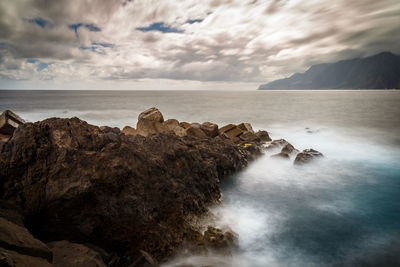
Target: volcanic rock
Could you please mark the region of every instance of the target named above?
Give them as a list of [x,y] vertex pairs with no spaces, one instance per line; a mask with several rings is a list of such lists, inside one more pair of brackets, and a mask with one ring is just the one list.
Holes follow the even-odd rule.
[[218,125],[210,122],[203,122],[205,123],[201,124],[200,128],[207,136],[212,138],[218,135]]
[[298,154],[297,155],[294,162],[295,165],[300,165],[311,162],[312,161],[318,158],[324,157],[323,156],[323,154],[313,149],[306,149],[304,150]]
[[261,130],[257,132],[256,135],[262,140],[260,141],[267,142],[271,141],[271,137],[270,139],[269,135],[267,131],[265,131]]
[[244,132],[249,132],[254,134],[254,131],[250,123],[242,123],[236,126]]
[[138,132],[135,128],[129,126],[125,126],[122,131],[122,133],[126,134],[124,135],[130,135],[135,136],[139,133]]
[[11,136],[15,130],[17,128],[22,124],[26,123],[25,122],[24,120],[10,110],[5,110],[0,116],[0,134],[8,136]]
[[[45,242],[64,240],[80,244],[91,243],[121,258],[126,257],[126,265],[132,264],[142,249],[158,260],[163,259],[174,252],[186,238],[188,233],[194,231],[187,219],[198,216],[205,212],[210,204],[217,202],[220,197],[219,182],[223,177],[244,167],[253,155],[247,150],[217,137],[213,138],[179,137],[170,132],[157,134],[146,137],[126,135],[120,132],[106,132],[77,118],[66,119],[52,118],[40,122],[23,124],[16,129],[13,136],[4,146],[0,155],[0,199],[6,202],[16,204],[26,218],[26,226],[36,237]],[[155,122],[160,123],[160,116],[150,115],[151,119],[158,117]],[[47,256],[46,248],[37,250]],[[143,118],[139,121],[154,122]]]
[[153,107],[143,111],[143,112],[139,114],[138,119],[138,121],[145,120],[162,123],[164,120],[163,116],[159,110],[157,108]]

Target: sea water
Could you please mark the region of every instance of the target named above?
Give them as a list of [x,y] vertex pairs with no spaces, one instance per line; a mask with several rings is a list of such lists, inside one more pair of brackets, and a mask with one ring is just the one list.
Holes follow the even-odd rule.
[[175,118],[180,121],[197,122],[211,121],[223,125],[229,123],[250,122],[254,128],[268,130],[273,139],[284,138],[298,149],[314,148],[326,155],[323,159],[304,166],[294,166],[291,161],[273,158],[267,153],[241,172],[222,181],[223,203],[211,208],[215,218],[209,222],[216,226],[235,231],[239,237],[239,250],[230,256],[212,255],[205,257],[195,255],[171,259],[165,266],[178,266],[186,264],[199,266],[400,266],[400,91],[253,91],[249,92],[179,91],[0,91],[0,110],[11,109],[29,122],[52,117],[78,117],[92,124],[122,127],[126,125],[135,126],[139,112],[153,106],[159,107],[165,118]]

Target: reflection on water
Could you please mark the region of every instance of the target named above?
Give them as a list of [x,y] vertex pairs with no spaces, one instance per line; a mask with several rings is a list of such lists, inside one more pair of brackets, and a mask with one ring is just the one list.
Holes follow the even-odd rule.
[[148,107],[158,106],[166,118],[175,118],[181,121],[197,122],[212,121],[222,125],[227,123],[250,122],[254,128],[269,130],[273,138],[284,138],[301,150],[311,147],[320,151],[325,155],[324,159],[307,166],[293,166],[292,162],[263,156],[242,172],[222,182],[223,204],[212,209],[217,218],[216,225],[221,227],[227,225],[239,234],[240,247],[237,253],[228,258],[217,255],[205,257],[196,256],[174,259],[164,266],[175,266],[182,264],[227,266],[400,266],[400,92],[396,91],[290,91],[236,92],[26,92],[0,91],[0,109],[10,108],[29,121],[34,121],[53,116],[66,117],[77,116],[93,124],[114,126],[135,125],[138,114]]

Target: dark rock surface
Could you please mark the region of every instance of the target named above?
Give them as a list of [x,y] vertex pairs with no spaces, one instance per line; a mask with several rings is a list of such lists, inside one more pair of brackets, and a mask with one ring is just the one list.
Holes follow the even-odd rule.
[[296,165],[300,165],[311,162],[312,161],[318,158],[322,158],[323,156],[324,155],[320,152],[313,149],[306,149],[299,153],[298,153],[295,159],[294,164]]
[[[26,218],[26,226],[36,237],[45,242],[64,240],[82,244],[89,242],[118,256],[120,266],[128,265],[144,255],[139,250],[144,250],[160,261],[169,255],[196,231],[189,223],[190,219],[202,214],[210,204],[217,202],[220,197],[219,179],[244,167],[251,158],[260,153],[260,149],[255,145],[245,148],[234,145],[231,140],[225,140],[218,137],[213,138],[179,137],[172,132],[160,133],[146,137],[126,135],[112,128],[99,128],[76,118],[68,119],[51,118],[40,122],[23,124],[15,131],[13,136],[2,148],[0,160],[0,198],[7,203],[12,203],[18,207]],[[148,115],[159,123],[161,117],[151,111]]]

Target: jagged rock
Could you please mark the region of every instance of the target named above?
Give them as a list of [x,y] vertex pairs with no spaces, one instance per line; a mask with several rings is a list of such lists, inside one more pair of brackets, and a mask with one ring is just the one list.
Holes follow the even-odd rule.
[[11,136],[15,130],[20,125],[25,123],[25,121],[17,115],[11,111],[9,110],[5,110],[0,116],[0,134],[7,136]]
[[138,121],[145,120],[162,123],[164,120],[162,113],[156,108],[154,107],[152,107],[143,112],[139,114]]
[[96,251],[84,245],[80,244],[71,243],[65,240],[61,241],[51,242],[47,244],[53,253],[53,263],[55,267],[104,267],[108,266],[104,263],[100,254]]
[[270,156],[276,158],[280,158],[289,159],[290,157],[288,153],[284,152],[279,152],[281,153],[278,153]]
[[203,122],[205,123],[201,124],[200,128],[207,136],[212,138],[218,135],[218,125],[210,122]]
[[267,150],[271,150],[276,149],[283,147],[288,144],[290,144],[284,139],[277,139],[279,140],[275,140],[270,143],[266,148]]
[[256,135],[262,140],[260,141],[267,142],[271,141],[271,137],[270,139],[269,135],[267,131],[265,131],[261,130],[257,132]]
[[291,154],[297,153],[300,151],[295,148],[290,143],[286,143],[288,144],[284,145],[281,151],[282,153]]
[[205,246],[214,250],[215,251],[226,254],[230,254],[233,252],[232,250],[237,248],[238,244],[238,239],[237,235],[230,231],[225,232],[225,233],[220,229],[214,227],[208,226],[207,230],[204,233],[203,239],[204,239]]
[[228,131],[229,131],[235,128],[237,126],[233,124],[229,124],[227,125],[226,125],[221,128],[220,127],[218,131],[219,135],[222,135]]
[[[101,128],[99,129],[105,133],[116,133],[116,134],[120,133],[120,129],[117,127],[102,126],[98,127]],[[125,126],[128,127],[130,126]]]
[[251,132],[246,132],[242,134],[241,134],[239,138],[243,141],[246,142],[258,142],[262,140],[255,134]]
[[181,138],[170,132],[145,137],[106,132],[77,118],[68,119],[52,118],[40,122],[24,124],[17,128],[13,136],[4,146],[0,156],[0,199],[14,204],[20,208],[26,218],[26,226],[32,233],[43,241],[48,242],[67,239],[72,242],[83,244],[89,242],[111,253],[117,253],[122,257],[126,257],[128,266],[130,259],[135,259],[139,250],[147,251],[158,260],[163,259],[174,252],[187,237],[187,233],[194,230],[186,218],[200,215],[213,203],[217,202],[220,197],[219,182],[223,177],[244,167],[252,156],[249,151],[219,138]]
[[135,135],[139,134],[137,130],[134,128],[129,126],[125,126],[122,131],[122,133],[126,134],[124,135],[128,135],[137,136]]
[[207,138],[207,136],[205,132],[198,127],[196,126],[198,125],[193,125],[186,129],[186,135],[192,137],[203,138]]
[[294,164],[297,165],[301,165],[312,161],[318,158],[324,157],[323,156],[323,154],[313,149],[306,149],[299,153],[298,153],[295,159]]
[[242,130],[235,126],[235,127],[231,129],[228,131],[224,132],[224,134],[228,136],[231,139],[233,139],[240,136],[243,132]]
[[254,134],[254,131],[250,123],[242,123],[237,126],[237,127],[243,131],[244,132],[249,132]]

